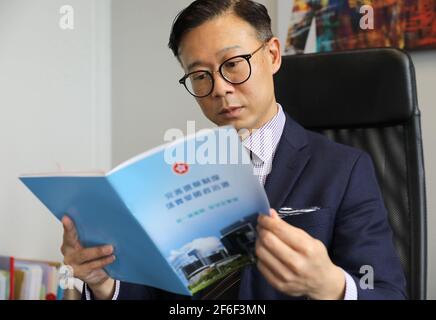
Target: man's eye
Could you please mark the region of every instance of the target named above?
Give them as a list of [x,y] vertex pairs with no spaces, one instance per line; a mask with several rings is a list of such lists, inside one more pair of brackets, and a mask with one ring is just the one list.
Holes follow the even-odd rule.
[[195,81],[199,81],[204,80],[206,79],[206,75],[204,74],[201,74],[193,76],[193,80]]
[[236,68],[238,65],[239,64],[243,61],[241,60],[232,60],[234,61],[230,61],[225,64],[225,68],[229,69]]

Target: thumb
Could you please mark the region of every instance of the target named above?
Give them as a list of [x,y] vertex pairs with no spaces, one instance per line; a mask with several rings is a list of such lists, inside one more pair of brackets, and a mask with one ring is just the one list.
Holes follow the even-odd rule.
[[62,223],[64,228],[64,241],[68,244],[72,246],[77,246],[75,245],[79,244],[77,231],[76,230],[75,225],[71,218],[65,215],[62,219]]
[[280,219],[280,218],[276,210],[272,208],[270,208],[270,216],[275,219]]

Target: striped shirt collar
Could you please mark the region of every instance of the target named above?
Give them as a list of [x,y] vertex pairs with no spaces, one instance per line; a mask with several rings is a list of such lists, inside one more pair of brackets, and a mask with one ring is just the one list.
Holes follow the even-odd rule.
[[282,135],[286,119],[284,112],[280,104],[277,103],[278,111],[274,117],[259,129],[253,131],[249,136],[242,140],[242,143],[250,152],[254,166],[262,167],[260,175],[264,175],[265,177],[259,179],[264,183],[266,175],[270,172],[274,155],[278,144]]

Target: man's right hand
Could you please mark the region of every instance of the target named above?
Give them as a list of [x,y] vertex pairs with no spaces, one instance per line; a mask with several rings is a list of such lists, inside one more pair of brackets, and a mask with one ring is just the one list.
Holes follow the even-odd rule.
[[114,293],[115,285],[115,281],[107,275],[103,268],[112,263],[115,259],[112,246],[108,245],[90,248],[85,248],[80,244],[74,222],[67,216],[63,216],[62,223],[64,228],[63,243],[61,247],[61,251],[64,257],[64,264],[71,266],[75,277],[85,282],[92,291],[95,298],[101,300],[111,299]]

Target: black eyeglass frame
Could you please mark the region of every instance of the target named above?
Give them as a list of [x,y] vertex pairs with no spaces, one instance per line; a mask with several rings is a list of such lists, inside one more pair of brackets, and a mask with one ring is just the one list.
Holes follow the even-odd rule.
[[[219,67],[217,71],[218,71],[223,79],[227,82],[231,84],[237,85],[242,84],[249,80],[251,76],[252,71],[252,67],[250,61],[251,58],[267,44],[265,41],[261,46],[251,53],[250,54],[238,55],[225,60]],[[197,98],[203,98],[209,96],[212,92],[214,88],[215,82],[212,72],[205,70],[197,70],[184,75],[179,81],[179,83],[184,85],[185,89],[193,96]],[[222,69],[227,62],[237,58],[244,58],[247,62],[249,66],[249,73],[246,79],[242,81],[238,82],[233,82],[226,78],[223,73]],[[199,96],[195,94],[189,90],[186,84],[186,79],[192,75],[197,73],[204,73],[208,74],[212,82],[211,89],[207,94]]]

